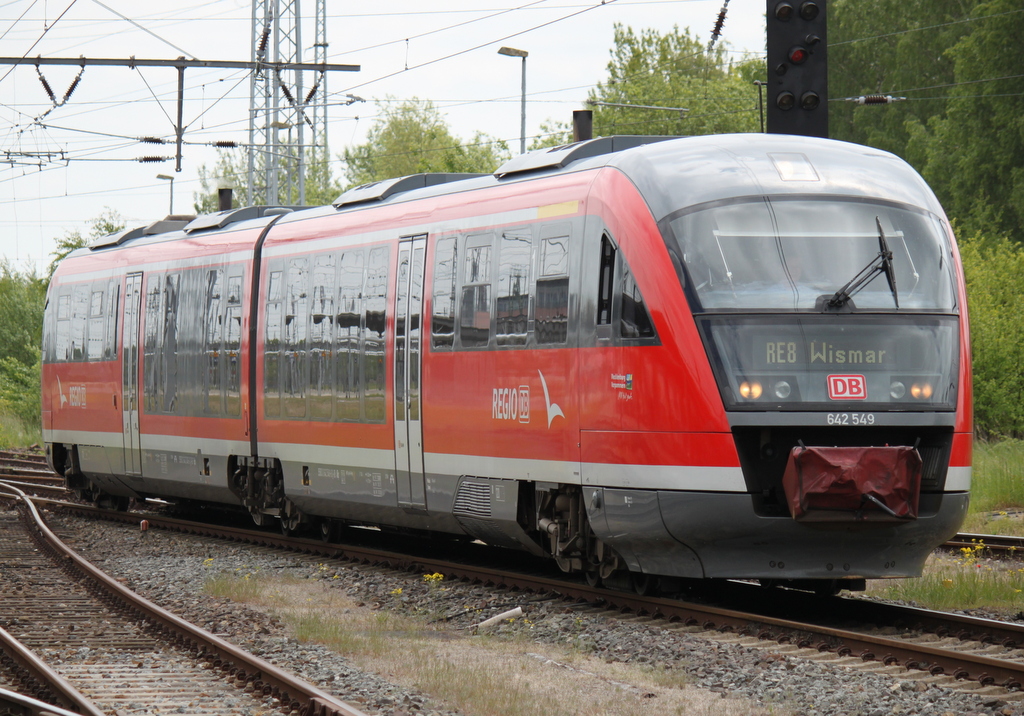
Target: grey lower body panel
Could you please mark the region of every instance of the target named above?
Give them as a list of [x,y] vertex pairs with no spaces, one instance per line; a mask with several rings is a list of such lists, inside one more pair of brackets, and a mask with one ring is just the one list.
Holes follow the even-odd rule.
[[586,497],[594,532],[623,557],[632,570],[671,576],[717,578],[808,579],[876,578],[920,576],[927,555],[957,532],[967,512],[969,493],[921,495],[921,515],[914,521],[881,523],[849,522],[814,523],[798,522],[788,517],[763,517],[756,514],[750,494],[635,490],[592,489]]

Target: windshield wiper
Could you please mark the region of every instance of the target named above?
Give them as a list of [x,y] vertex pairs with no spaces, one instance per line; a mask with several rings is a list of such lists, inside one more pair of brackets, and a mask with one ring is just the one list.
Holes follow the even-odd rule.
[[899,308],[899,301],[894,268],[893,267],[892,252],[889,247],[882,228],[879,217],[876,216],[876,224],[878,229],[879,251],[876,257],[872,259],[870,263],[862,269],[845,285],[833,295],[827,304],[829,308],[841,308],[858,292],[880,274],[885,274],[897,309]]

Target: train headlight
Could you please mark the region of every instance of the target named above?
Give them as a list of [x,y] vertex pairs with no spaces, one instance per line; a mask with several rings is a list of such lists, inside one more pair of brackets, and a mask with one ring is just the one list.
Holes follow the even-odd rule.
[[784,380],[780,380],[774,384],[774,393],[777,398],[783,400],[788,398],[792,392],[792,388],[789,382]]
[[933,392],[933,388],[931,384],[927,382],[919,382],[913,384],[910,389],[911,395],[916,399],[922,399],[926,400],[932,397]]
[[906,385],[902,382],[898,380],[894,380],[890,386],[890,396],[896,400],[902,399],[906,393]]
[[756,400],[761,397],[763,391],[763,387],[759,381],[742,381],[739,386],[739,393],[744,399]]

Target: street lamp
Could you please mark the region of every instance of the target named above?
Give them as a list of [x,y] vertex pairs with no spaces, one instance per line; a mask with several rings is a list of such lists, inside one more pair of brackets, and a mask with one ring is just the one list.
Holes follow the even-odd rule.
[[527,51],[508,47],[502,47],[498,50],[498,54],[514,57],[518,57],[522,58],[522,89],[521,112],[521,154],[526,153],[526,59],[529,53]]
[[160,174],[155,178],[162,180],[167,180],[171,183],[169,184],[170,190],[170,196],[169,215],[173,215],[173,185],[174,177],[170,175]]

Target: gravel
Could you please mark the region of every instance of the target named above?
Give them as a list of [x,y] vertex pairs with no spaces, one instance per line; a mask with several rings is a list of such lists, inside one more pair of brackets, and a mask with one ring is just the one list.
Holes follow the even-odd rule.
[[1024,716],[1024,703],[993,696],[971,695],[914,680],[860,672],[715,640],[660,623],[625,622],[561,600],[506,592],[477,585],[443,582],[444,590],[417,575],[157,531],[142,533],[128,526],[49,515],[48,522],[74,548],[150,600],[274,663],[285,667],[369,713],[391,715],[456,716],[425,694],[361,670],[344,657],[316,645],[302,644],[287,635],[283,624],[267,613],[201,593],[213,563],[219,572],[270,573],[320,581],[368,607],[443,618],[455,627],[468,627],[516,606],[523,607],[524,617],[500,623],[496,634],[570,646],[609,662],[623,662],[684,671],[694,685],[731,697],[746,697],[774,711],[788,711],[808,716],[886,716],[897,714],[928,716]]

